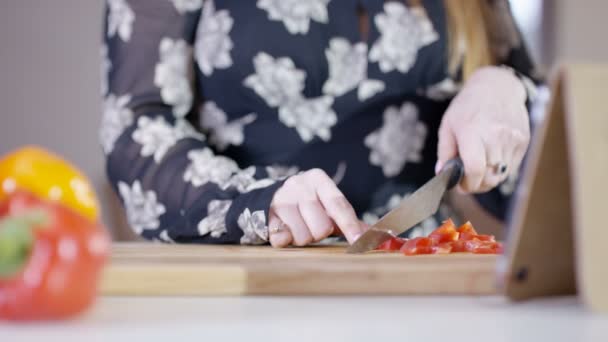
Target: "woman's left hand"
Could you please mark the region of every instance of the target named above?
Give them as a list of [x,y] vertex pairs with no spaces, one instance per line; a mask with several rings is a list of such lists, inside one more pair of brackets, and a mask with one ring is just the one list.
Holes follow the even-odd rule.
[[484,67],[472,74],[460,92],[454,99],[444,115],[439,131],[437,172],[450,159],[459,155],[463,162],[466,174],[459,186],[461,191],[472,193],[489,191],[503,181],[510,173],[517,172],[528,146],[530,138],[530,129],[527,109],[525,108],[526,92],[522,82],[508,69],[497,67]]

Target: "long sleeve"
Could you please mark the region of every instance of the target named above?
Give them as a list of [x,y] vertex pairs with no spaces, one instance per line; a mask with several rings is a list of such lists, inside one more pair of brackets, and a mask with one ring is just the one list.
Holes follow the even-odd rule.
[[266,167],[253,165],[239,166],[236,161],[221,155],[208,144],[206,135],[194,128],[192,124],[198,110],[194,78],[196,67],[193,56],[193,45],[201,12],[202,0],[141,1],[109,0],[107,4],[103,48],[104,108],[100,131],[100,139],[106,158],[107,175],[124,206],[130,226],[135,232],[148,239],[170,242],[201,243],[236,243],[249,244],[264,243],[268,238],[267,218],[270,202],[282,179]]
[[[519,30],[513,17],[507,0],[486,0],[488,4],[486,15],[488,23],[488,34],[491,51],[495,59],[495,65],[508,68],[520,79],[526,90],[526,106],[531,115],[530,125],[533,125],[534,109],[539,108],[537,104],[542,90],[543,79],[529,55]],[[506,219],[511,202],[512,195],[518,184],[518,169],[507,180],[494,189],[486,193],[474,195],[478,203],[487,211],[496,217],[502,220]],[[447,107],[463,85],[462,76],[459,71],[456,75],[450,75],[445,79],[425,89],[420,89],[419,94],[428,99],[442,103]]]
[[496,63],[505,66],[510,67],[522,81],[526,89],[528,97],[527,102],[528,107],[535,101],[538,94],[537,86],[544,84],[544,78],[536,67],[530,56],[526,47],[521,33],[512,14],[508,1],[504,0],[487,0],[489,4],[488,20],[492,23],[489,26],[489,36],[490,44],[493,54],[496,58]]
[[[521,81],[525,88],[527,96],[526,106],[531,115],[539,96],[544,79],[529,54],[520,31],[513,17],[507,0],[488,0],[490,7],[489,20],[493,21],[489,34],[491,45],[497,64],[510,68]],[[497,217],[503,220],[507,218],[511,203],[512,194],[517,188],[519,181],[519,170],[515,171],[505,182],[495,189],[487,193],[475,195],[480,205]],[[532,114],[530,123],[533,127]]]

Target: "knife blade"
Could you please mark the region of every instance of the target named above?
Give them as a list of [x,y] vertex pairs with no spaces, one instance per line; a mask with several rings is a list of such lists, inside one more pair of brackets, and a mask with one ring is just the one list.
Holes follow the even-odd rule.
[[433,214],[437,212],[441,200],[445,192],[458,184],[462,179],[464,172],[464,167],[461,158],[454,158],[446,163],[446,164],[439,173],[411,195],[402,200],[399,206],[389,212],[380,219],[367,231],[362,235],[347,249],[347,253],[363,253],[375,249],[383,242],[406,231]]

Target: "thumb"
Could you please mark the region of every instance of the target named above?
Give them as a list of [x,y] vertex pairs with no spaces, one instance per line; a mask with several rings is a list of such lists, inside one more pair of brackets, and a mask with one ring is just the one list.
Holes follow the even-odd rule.
[[440,171],[447,161],[457,156],[458,152],[456,137],[451,128],[449,124],[443,122],[439,128],[438,137],[438,149],[437,147],[438,159],[435,168],[435,172],[437,173]]

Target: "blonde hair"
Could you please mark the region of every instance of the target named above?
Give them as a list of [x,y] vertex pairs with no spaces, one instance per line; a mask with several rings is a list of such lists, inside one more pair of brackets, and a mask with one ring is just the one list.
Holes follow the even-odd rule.
[[474,71],[481,67],[494,64],[496,59],[491,50],[490,37],[490,32],[491,28],[489,24],[490,9],[488,5],[488,1],[480,0],[444,0],[446,10],[448,33],[448,70],[452,75],[456,74],[461,66],[463,80],[467,79]]
[[[448,70],[454,77],[460,70],[464,81],[476,70],[481,67],[495,64],[499,58],[504,58],[510,47],[516,46],[520,43],[517,29],[510,13],[507,0],[444,0],[446,14],[448,37]],[[422,0],[405,0],[412,6],[421,6]]]

